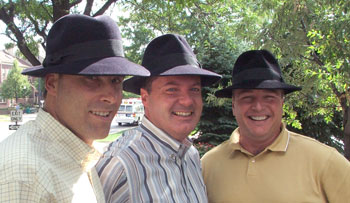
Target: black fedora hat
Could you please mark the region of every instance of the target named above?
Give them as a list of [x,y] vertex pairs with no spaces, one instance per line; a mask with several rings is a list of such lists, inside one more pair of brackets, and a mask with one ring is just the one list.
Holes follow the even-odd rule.
[[[142,66],[149,70],[151,74],[150,76],[172,76],[189,75],[200,76],[202,85],[205,86],[211,85],[221,79],[221,75],[215,73],[201,68],[201,66],[191,48],[185,39],[185,38],[180,35],[174,34],[165,34],[154,39],[149,43],[144,53],[142,61]],[[134,76],[134,77],[124,81],[124,85],[123,87],[125,91],[131,92],[136,94],[140,94],[140,90],[146,78]]]
[[41,66],[37,66],[25,69],[21,74],[42,77],[49,73],[55,73],[77,75],[127,75],[148,76],[149,72],[143,67],[127,60],[124,56],[121,34],[117,25],[109,16],[102,16],[92,17],[84,15],[74,14],[64,16],[55,22],[49,32],[47,39],[46,52],[46,56]]
[[281,72],[280,67],[277,60],[269,51],[265,50],[252,50],[243,53],[239,56],[234,65],[232,73],[232,86],[223,89],[214,93],[218,97],[225,97],[229,98],[232,97],[232,90],[235,89],[283,89],[285,94],[290,93],[294,91],[301,90],[301,88],[293,85],[287,84],[283,80]]

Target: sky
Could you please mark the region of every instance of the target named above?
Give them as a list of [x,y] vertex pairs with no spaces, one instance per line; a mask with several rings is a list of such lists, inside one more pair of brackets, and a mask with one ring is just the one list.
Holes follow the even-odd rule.
[[0,50],[3,50],[4,48],[4,44],[11,42],[9,38],[6,37],[3,33],[5,32],[6,26],[1,20],[0,22]]
[[[1,50],[5,49],[4,45],[7,43],[12,42],[10,39],[3,34],[4,33],[6,28],[6,24],[2,23],[4,22],[0,20],[0,50]],[[105,12],[105,15],[108,15],[115,19],[116,19],[120,16],[122,16],[129,15],[128,11],[124,11],[120,9],[118,8],[120,7],[113,7],[112,5],[111,9],[113,10],[109,10]],[[77,9],[79,10],[83,10],[83,7],[86,5],[83,3],[78,5],[82,8]],[[97,5],[100,4],[100,0],[97,0]],[[98,5],[97,7],[99,7]]]

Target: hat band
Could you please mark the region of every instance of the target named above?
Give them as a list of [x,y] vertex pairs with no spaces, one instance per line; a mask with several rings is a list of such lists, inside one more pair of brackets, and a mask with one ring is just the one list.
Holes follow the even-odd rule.
[[201,66],[196,59],[196,58],[189,54],[178,53],[176,54],[171,54],[160,57],[159,56],[155,57],[147,57],[147,61],[144,60],[142,64],[145,67],[150,70],[152,70],[152,75],[157,75],[170,69],[177,66],[186,65],[192,65],[196,67],[201,68]]
[[101,40],[93,41],[77,44],[61,50],[52,54],[48,54],[44,60],[43,65],[45,67],[61,64],[65,64],[75,62],[81,60],[94,58],[107,57],[114,57],[112,56],[124,57],[123,45],[121,40],[113,39],[107,40]]
[[283,81],[280,74],[276,73],[276,71],[270,69],[262,68],[255,68],[251,69],[242,71],[234,76],[233,77],[232,79],[235,84],[255,80],[274,80]]

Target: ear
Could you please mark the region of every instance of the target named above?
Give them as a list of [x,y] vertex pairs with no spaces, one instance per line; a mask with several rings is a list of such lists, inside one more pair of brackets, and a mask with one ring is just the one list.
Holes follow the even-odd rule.
[[140,94],[142,102],[145,108],[148,106],[148,100],[149,94],[147,90],[143,88],[140,89]]
[[47,90],[47,94],[50,95],[56,96],[57,94],[58,85],[59,75],[54,73],[50,73],[45,76],[45,89]]
[[234,102],[234,97],[232,97],[232,112],[234,117],[235,115],[235,108],[234,104],[235,100]]

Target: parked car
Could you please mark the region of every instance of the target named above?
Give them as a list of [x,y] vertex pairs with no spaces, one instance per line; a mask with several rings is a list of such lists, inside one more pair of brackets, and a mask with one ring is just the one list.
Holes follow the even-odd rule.
[[138,125],[144,115],[144,107],[140,98],[130,98],[128,99],[123,99],[118,111],[118,112],[115,117],[114,122],[115,122],[119,125],[128,124]]

